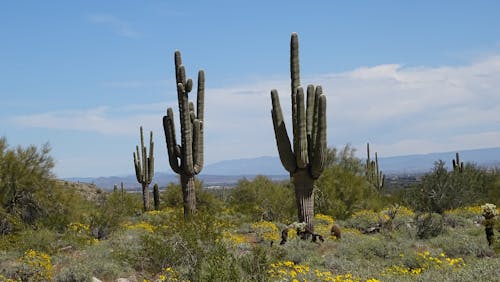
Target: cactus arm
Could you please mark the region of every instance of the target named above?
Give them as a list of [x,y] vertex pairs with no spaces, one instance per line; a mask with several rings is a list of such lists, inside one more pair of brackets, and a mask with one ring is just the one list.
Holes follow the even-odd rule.
[[196,137],[194,143],[194,157],[195,159],[194,164],[194,168],[195,174],[200,173],[203,167],[204,163],[204,109],[204,104],[205,82],[205,75],[203,69],[198,72],[197,104],[196,107],[196,117],[198,121],[198,124],[194,124],[195,130],[193,133]]
[[297,33],[293,32],[291,37],[290,48],[291,52],[290,53],[290,59],[291,81],[291,90],[293,94],[300,85],[300,75],[299,54],[299,48],[298,37]]
[[150,144],[148,162],[148,179],[147,183],[149,184],[151,183],[154,176],[154,150],[153,133],[154,132],[150,131]]
[[202,169],[203,163],[203,159],[198,159],[200,156],[203,158],[203,154],[199,154],[199,150],[202,150],[203,146],[202,145],[203,140],[200,138],[202,138],[201,131],[201,122],[197,119],[195,119],[193,123],[193,156],[194,170],[194,174],[198,174]]
[[295,156],[292,150],[290,141],[283,118],[282,110],[280,105],[278,93],[275,89],[271,91],[272,109],[271,113],[272,115],[273,123],[276,140],[279,154],[282,164],[287,171],[291,173],[295,172],[296,168],[297,168]]
[[133,152],[133,156],[135,172],[137,181],[140,182],[141,182],[141,176],[140,178],[141,173],[140,168],[140,164],[139,166],[140,161],[137,159],[136,154],[137,153]]
[[179,164],[178,159],[180,155],[180,148],[177,144],[176,141],[175,126],[174,121],[173,112],[172,108],[168,108],[167,115],[163,117],[163,123],[164,131],[166,139],[168,156],[169,156],[169,163],[172,169],[176,173],[180,173],[181,169]]
[[326,166],[327,152],[327,138],[326,107],[326,95],[321,95],[318,100],[318,118],[316,142],[314,145],[314,158],[311,165],[311,175],[313,179],[317,179],[321,174]]
[[290,44],[290,64],[291,86],[291,91],[292,113],[292,118],[293,140],[293,150],[296,152],[299,146],[298,141],[299,138],[297,132],[298,123],[297,110],[297,90],[300,85],[300,76],[299,53],[298,34],[292,33]]
[[315,89],[314,96],[314,102],[313,117],[312,122],[313,122],[311,134],[311,138],[312,146],[308,149],[312,152],[312,156],[314,156],[314,144],[316,144],[316,140],[318,124],[319,101],[319,98],[322,94],[322,87],[318,85]]
[[192,133],[192,129],[191,116],[189,108],[188,96],[182,83],[178,83],[178,92],[183,94],[179,96],[179,103],[180,107],[179,109],[181,117],[181,134],[182,164],[182,168],[185,173],[189,175],[194,175],[194,170],[193,166],[192,141],[193,138]]
[[307,121],[306,119],[307,135],[311,137],[314,121],[314,112],[315,108],[314,105],[315,99],[314,86],[312,85],[308,85],[307,90],[307,104],[306,113]]
[[306,115],[304,101],[304,93],[302,87],[297,88],[297,121],[298,123],[296,128],[298,137],[297,140],[297,144],[298,146],[294,148],[295,155],[297,160],[297,167],[301,168],[305,168],[309,163],[308,159],[307,136]]
[[204,121],[204,104],[205,84],[205,75],[203,70],[198,71],[198,78],[197,99],[197,109],[196,113],[197,117],[200,121]]

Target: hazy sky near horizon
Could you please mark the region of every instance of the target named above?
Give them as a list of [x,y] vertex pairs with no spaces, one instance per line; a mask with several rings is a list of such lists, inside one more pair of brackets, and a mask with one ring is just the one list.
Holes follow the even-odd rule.
[[[277,155],[271,118],[270,89],[278,89],[285,114],[290,115],[289,44],[291,32],[299,33],[302,84],[321,84],[328,99],[328,145],[339,147],[349,143],[360,149],[359,156],[363,157],[366,141],[382,156],[448,151],[500,146],[500,1],[187,1],[50,1],[0,1],[0,136],[5,136],[11,145],[40,145],[49,141],[56,163],[55,172],[58,177],[120,175],[133,173],[132,153],[139,140],[139,125],[154,132],[156,171],[170,171],[161,121],[167,107],[173,107],[178,117],[173,62],[174,50],[181,50],[188,76],[195,80],[198,68],[206,71],[205,160],[207,164],[229,159]],[[289,115],[286,119],[289,132],[291,127]]]

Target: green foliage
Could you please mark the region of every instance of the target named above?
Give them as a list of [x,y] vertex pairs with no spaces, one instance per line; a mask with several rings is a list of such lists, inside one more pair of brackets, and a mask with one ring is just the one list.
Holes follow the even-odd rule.
[[444,162],[440,160],[435,163],[432,172],[425,175],[417,186],[404,191],[403,202],[418,211],[425,212],[432,212],[441,214],[447,210],[488,201],[488,191],[492,189],[495,185],[495,176],[480,168],[468,162],[462,170],[448,171]]
[[356,211],[363,209],[377,209],[382,207],[383,203],[377,192],[371,186],[363,175],[363,165],[361,161],[355,157],[355,149],[351,148],[350,145],[346,145],[340,152],[335,149],[330,149],[329,166],[325,170],[320,178],[316,181],[315,200],[315,206],[316,212],[331,215],[335,218],[342,219],[346,219]]
[[36,195],[40,190],[51,186],[52,178],[51,170],[54,165],[53,159],[49,156],[50,148],[46,143],[40,150],[34,146],[9,148],[5,138],[0,138],[0,207],[4,208],[6,212],[19,218],[24,222],[31,225],[35,224],[36,220],[44,216],[46,212],[40,204]]
[[277,183],[264,176],[258,176],[251,181],[244,179],[239,181],[236,187],[230,189],[229,201],[229,205],[239,212],[248,216],[253,221],[261,220],[290,222],[295,217],[296,213],[295,199],[293,189],[290,184],[284,183]]
[[118,229],[118,228],[124,221],[128,217],[133,215],[141,210],[141,205],[139,197],[137,195],[125,193],[110,193],[110,194],[101,194],[102,199],[95,209],[92,210],[87,219],[93,236],[97,239],[100,239],[108,237],[110,233]]
[[423,214],[416,215],[415,221],[417,230],[416,234],[418,238],[423,239],[427,239],[435,237],[441,234],[444,230],[444,225],[443,216],[439,214],[435,213],[427,213]]
[[[195,187],[196,207],[201,211],[210,212],[214,212],[219,211],[222,207],[222,202],[212,193],[206,189],[203,188],[203,184],[201,181],[195,180]],[[164,206],[176,208],[183,207],[183,196],[181,188],[181,185],[170,183],[163,192],[160,193],[160,207]]]

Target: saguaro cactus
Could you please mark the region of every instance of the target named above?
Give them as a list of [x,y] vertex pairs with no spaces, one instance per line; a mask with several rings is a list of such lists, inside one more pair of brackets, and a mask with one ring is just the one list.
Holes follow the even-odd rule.
[[196,106],[196,111],[193,103],[188,101],[188,95],[191,91],[193,86],[193,81],[186,78],[185,68],[182,64],[180,51],[176,51],[174,56],[180,120],[181,130],[181,144],[177,145],[173,111],[171,107],[167,109],[167,115],[163,117],[163,124],[166,140],[170,166],[174,172],[180,175],[183,198],[184,216],[187,218],[196,211],[195,184],[195,180],[194,176],[201,172],[203,165],[203,156],[204,108],[204,92],[205,76],[203,70],[198,71],[197,101]]
[[460,161],[459,153],[457,151],[455,159],[452,160],[452,162],[453,168],[455,172],[459,172],[459,173],[463,172],[464,167],[464,163]]
[[375,159],[374,161],[370,159],[370,150],[369,143],[367,143],[367,151],[366,172],[366,177],[369,183],[370,182],[377,190],[381,190],[383,188],[385,179],[385,175],[380,171],[378,161],[378,155],[376,151],[375,154]]
[[280,104],[277,90],[273,89],[271,93],[272,105],[272,117],[279,156],[283,166],[290,174],[294,183],[299,222],[306,222],[308,231],[313,232],[314,202],[313,190],[314,182],[321,174],[325,167],[327,154],[326,127],[326,97],[322,92],[321,86],[307,85],[307,103],[305,104],[304,91],[300,84],[299,49],[298,37],[296,33],[292,33],[291,40],[290,66],[291,72],[291,91],[293,138],[293,149],[286,129]]
[[140,135],[141,147],[136,146],[136,152],[133,153],[134,164],[137,181],[142,184],[143,203],[144,211],[149,211],[149,192],[148,187],[152,180],[154,173],[154,162],[153,149],[154,151],[153,134],[151,130],[150,134],[150,138],[149,157],[147,153],[147,149],[144,145],[143,130],[141,125],[140,130]]

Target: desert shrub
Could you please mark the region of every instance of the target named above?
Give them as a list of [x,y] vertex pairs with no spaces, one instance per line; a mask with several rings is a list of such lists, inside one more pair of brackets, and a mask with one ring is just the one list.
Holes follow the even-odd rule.
[[435,213],[427,213],[423,214],[418,214],[415,219],[416,227],[417,228],[416,233],[417,237],[421,239],[426,239],[438,236],[444,231],[444,223],[442,215]]
[[54,280],[57,282],[91,282],[93,277],[91,269],[85,264],[80,263],[74,262],[66,267],[64,267],[55,275]]
[[261,220],[289,222],[296,217],[295,197],[292,186],[288,183],[277,183],[272,181],[268,178],[263,176],[258,176],[252,180],[243,179],[238,182],[237,186],[230,190],[229,199],[229,206],[239,212],[248,216],[252,222]]
[[50,147],[46,144],[40,149],[34,146],[11,148],[9,149],[5,138],[0,138],[0,205],[6,212],[19,218],[27,224],[33,225],[40,218],[44,216],[46,212],[40,204],[36,195],[41,190],[46,189],[51,186],[52,178],[51,170],[55,164],[49,155]]
[[439,248],[450,257],[462,257],[466,256],[481,257],[491,256],[492,252],[484,239],[484,235],[481,229],[476,227],[473,227],[468,230],[466,229],[455,230],[447,232],[446,236],[442,235],[429,240],[429,244],[435,248]]
[[4,236],[5,235],[14,233],[22,229],[22,220],[17,217],[8,213],[0,207],[0,236]]
[[[204,212],[219,212],[222,208],[222,202],[212,193],[203,188],[203,184],[201,181],[195,180],[195,186],[196,206],[197,210]],[[160,207],[181,208],[183,207],[183,203],[181,186],[178,184],[170,183],[162,193],[161,191],[160,200]]]
[[15,270],[11,277],[20,281],[30,281],[37,282],[48,281],[52,281],[54,273],[52,258],[48,254],[30,249],[25,252],[22,257],[19,258],[18,263],[15,267]]
[[339,219],[346,219],[355,212],[362,209],[379,209],[383,207],[384,202],[376,190],[373,189],[364,176],[362,162],[354,156],[355,150],[347,144],[343,149],[338,152],[335,148],[329,149],[328,158],[328,165],[320,178],[316,181],[315,198],[315,211],[319,213],[331,215]]
[[442,214],[446,211],[484,202],[488,199],[488,194],[494,185],[495,177],[492,173],[478,167],[469,163],[465,166],[463,172],[453,171],[448,171],[444,161],[439,160],[435,163],[432,171],[424,176],[419,184],[404,191],[402,197],[402,201],[416,210],[422,212],[430,212]]

